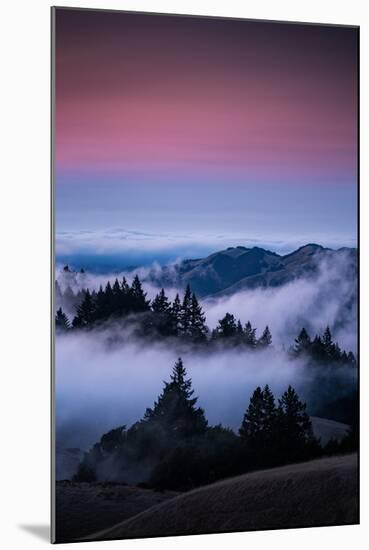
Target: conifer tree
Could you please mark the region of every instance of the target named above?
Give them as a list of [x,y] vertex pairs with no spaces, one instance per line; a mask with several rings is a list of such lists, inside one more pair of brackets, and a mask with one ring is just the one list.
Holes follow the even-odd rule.
[[157,294],[152,302],[151,306],[152,310],[156,313],[168,313],[170,309],[170,304],[163,287],[160,292]]
[[317,361],[321,361],[325,359],[326,358],[326,354],[324,345],[323,345],[321,337],[318,335],[316,335],[311,345],[311,354],[313,359]]
[[331,332],[329,326],[327,326],[324,332],[322,339],[322,344],[324,348],[327,359],[328,358],[332,355],[334,350],[333,351],[334,344],[332,338]]
[[105,316],[105,309],[106,311],[105,302],[105,294],[101,285],[100,285],[99,289],[96,295],[95,304],[95,314],[96,320],[102,320]]
[[228,338],[233,337],[237,335],[237,326],[236,321],[234,315],[227,312],[223,318],[219,320],[216,329],[216,333],[219,338]]
[[108,318],[113,314],[114,310],[114,294],[111,286],[110,281],[108,281],[105,287],[105,293],[104,291],[105,297],[105,305],[104,318]]
[[207,427],[207,421],[202,408],[196,406],[198,398],[193,396],[192,382],[191,379],[186,378],[187,374],[181,358],[175,363],[169,382],[164,382],[164,388],[154,405],[153,409],[147,409],[144,418],[145,422],[153,423],[158,423],[165,431],[170,438],[178,439],[194,435],[204,433]]
[[190,330],[191,335],[192,339],[196,342],[200,342],[205,341],[208,330],[206,326],[206,318],[200,305],[195,294],[192,294],[191,305]]
[[189,285],[187,285],[182,304],[181,308],[180,317],[180,330],[183,335],[190,335],[191,315],[191,311],[192,295],[191,290]]
[[261,348],[265,348],[271,345],[272,343],[272,336],[269,329],[268,325],[267,325],[264,330],[261,337],[259,338],[257,342],[257,346]]
[[130,295],[132,302],[132,312],[141,312],[148,311],[150,302],[146,298],[146,293],[143,291],[141,282],[137,274],[136,274],[133,280],[130,290]]
[[276,433],[277,410],[274,397],[268,385],[266,385],[263,390],[259,387],[257,387],[250,399],[250,402],[243,419],[239,432],[240,436],[248,441],[251,446],[260,448],[270,445],[274,440]]
[[171,320],[172,318],[173,331],[175,335],[179,335],[181,330],[181,312],[182,308],[180,298],[178,293],[177,293],[170,310]]
[[67,330],[70,328],[70,324],[69,320],[67,316],[63,311],[61,307],[57,310],[55,318],[55,325],[56,329],[61,330]]
[[311,341],[310,337],[307,332],[305,328],[304,329],[303,327],[298,336],[295,340],[295,344],[293,350],[296,355],[298,355],[309,352],[310,351]]
[[251,348],[255,348],[257,343],[256,336],[256,329],[252,327],[252,326],[249,320],[245,325],[244,334],[244,341],[247,346]]
[[304,444],[313,441],[312,423],[306,411],[306,403],[301,402],[295,390],[290,385],[279,401],[278,412],[279,436],[281,442],[292,453]]
[[89,290],[87,289],[85,293],[85,297],[81,304],[77,308],[77,314],[72,323],[74,327],[84,327],[90,325],[95,319],[95,307]]

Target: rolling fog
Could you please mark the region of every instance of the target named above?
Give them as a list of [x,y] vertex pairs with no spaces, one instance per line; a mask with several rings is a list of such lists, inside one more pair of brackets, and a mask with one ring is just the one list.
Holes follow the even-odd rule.
[[[57,441],[60,446],[87,448],[111,428],[124,424],[128,426],[142,417],[147,407],[151,407],[162,389],[164,380],[168,380],[174,363],[180,353],[193,384],[199,405],[204,408],[210,424],[220,423],[238,430],[251,394],[257,385],[269,384],[277,398],[291,383],[309,404],[319,399],[311,385],[315,374],[300,361],[290,359],[286,351],[303,325],[312,336],[317,332],[322,332],[327,325],[331,326],[334,338],[343,349],[356,351],[356,330],[355,281],[343,276],[344,266],[324,263],[320,267],[319,274],[312,279],[300,279],[278,288],[248,290],[226,297],[202,300],[208,326],[212,329],[228,310],[244,323],[248,320],[256,327],[258,337],[266,324],[270,327],[273,338],[273,348],[256,353],[231,349],[209,353],[189,351],[184,353],[167,344],[148,344],[132,341],[113,346],[109,337],[118,330],[122,333],[125,329],[116,324],[103,330],[80,333],[58,334],[56,344],[56,411]],[[335,368],[336,381],[327,383],[324,391],[332,398],[354,384],[355,373],[339,372]],[[96,288],[113,277],[85,274],[81,280],[91,288]],[[159,290],[151,285],[143,284],[150,298]],[[168,296],[172,299],[178,290],[167,289]],[[81,284],[79,275],[74,279],[77,286]]]
[[[85,447],[90,445],[106,431],[118,425],[125,424],[130,425],[143,416],[147,407],[151,407],[162,389],[164,380],[168,380],[174,363],[178,357],[176,350],[166,346],[143,346],[137,343],[126,344],[109,350],[107,346],[106,334],[87,333],[58,337],[56,348],[57,367],[56,372],[56,411],[58,437],[65,446]],[[257,385],[269,383],[278,396],[292,383],[301,390],[309,377],[302,363],[288,361],[285,353],[272,350],[258,353],[250,353],[227,350],[210,354],[189,352],[181,354],[188,374],[192,378],[195,393],[199,398],[198,402],[205,410],[210,424],[220,423],[238,430],[251,393]]]

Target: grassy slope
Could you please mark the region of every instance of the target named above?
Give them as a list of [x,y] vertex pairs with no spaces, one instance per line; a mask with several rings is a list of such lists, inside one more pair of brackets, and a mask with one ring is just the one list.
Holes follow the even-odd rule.
[[357,496],[357,455],[348,455],[339,457],[333,457],[256,472],[229,479],[185,493],[125,520],[114,527],[90,536],[89,540],[98,539],[132,538],[251,530],[358,523]]
[[59,481],[56,485],[56,542],[69,542],[88,535],[96,531],[104,529],[124,519],[134,516],[143,511],[177,495],[177,493],[170,491],[160,493],[145,489],[118,484],[104,483],[78,483],[67,481]]

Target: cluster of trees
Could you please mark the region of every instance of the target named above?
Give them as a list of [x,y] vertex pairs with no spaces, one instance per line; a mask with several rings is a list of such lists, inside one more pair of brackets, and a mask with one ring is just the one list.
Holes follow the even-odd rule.
[[272,336],[268,326],[266,326],[261,336],[257,339],[256,332],[256,328],[252,327],[250,320],[243,326],[239,318],[237,321],[233,314],[227,312],[223,318],[218,321],[218,325],[212,332],[211,337],[213,341],[221,341],[223,344],[228,343],[234,345],[243,345],[252,349],[269,347],[272,343]]
[[[249,321],[244,325],[232,314],[227,312],[212,332],[208,329],[204,312],[196,296],[188,285],[182,298],[177,294],[172,302],[168,298],[163,288],[153,300],[149,301],[137,274],[130,286],[125,278],[120,282],[116,279],[112,286],[109,281],[105,287],[100,286],[98,291],[88,289],[80,291],[76,314],[71,322],[61,306],[56,312],[55,323],[58,330],[90,328],[110,319],[123,318],[134,315],[135,321],[140,327],[139,335],[143,336],[178,337],[188,342],[199,344],[219,344],[231,346],[242,346],[255,350],[265,348],[272,345],[272,333],[267,325],[258,338],[255,329]],[[333,341],[330,329],[328,326],[323,335],[317,335],[312,339],[303,327],[290,351],[293,356],[304,356],[318,363],[337,363],[351,365],[357,365],[354,354],[341,349],[337,342]]]
[[295,341],[294,347],[291,349],[291,353],[295,356],[302,356],[308,358],[317,363],[336,363],[356,365],[356,359],[352,351],[347,352],[341,349],[338,343],[333,341],[332,334],[328,325],[321,337],[318,333],[312,340],[305,328],[302,329]]
[[[191,380],[187,376],[183,361],[179,358],[174,367],[169,381],[164,383],[164,387],[153,407],[146,410],[144,417],[128,429],[123,425],[105,434],[84,456],[74,480],[81,481],[108,480],[143,484],[153,488],[185,490],[254,469],[314,458],[324,453],[320,443],[313,435],[311,422],[306,410],[306,404],[302,402],[293,388],[289,386],[277,403],[269,386],[256,388],[251,398],[238,433],[221,426],[209,426],[204,410],[198,406]],[[352,450],[350,444],[346,442],[346,450]]]

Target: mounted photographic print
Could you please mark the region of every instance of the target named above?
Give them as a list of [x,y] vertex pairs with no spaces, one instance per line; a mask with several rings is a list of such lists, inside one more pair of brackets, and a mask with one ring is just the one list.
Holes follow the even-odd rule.
[[64,8],[52,8],[53,177],[53,317],[53,355],[52,541],[57,543],[354,524],[359,522],[358,483],[358,74],[359,27]]

